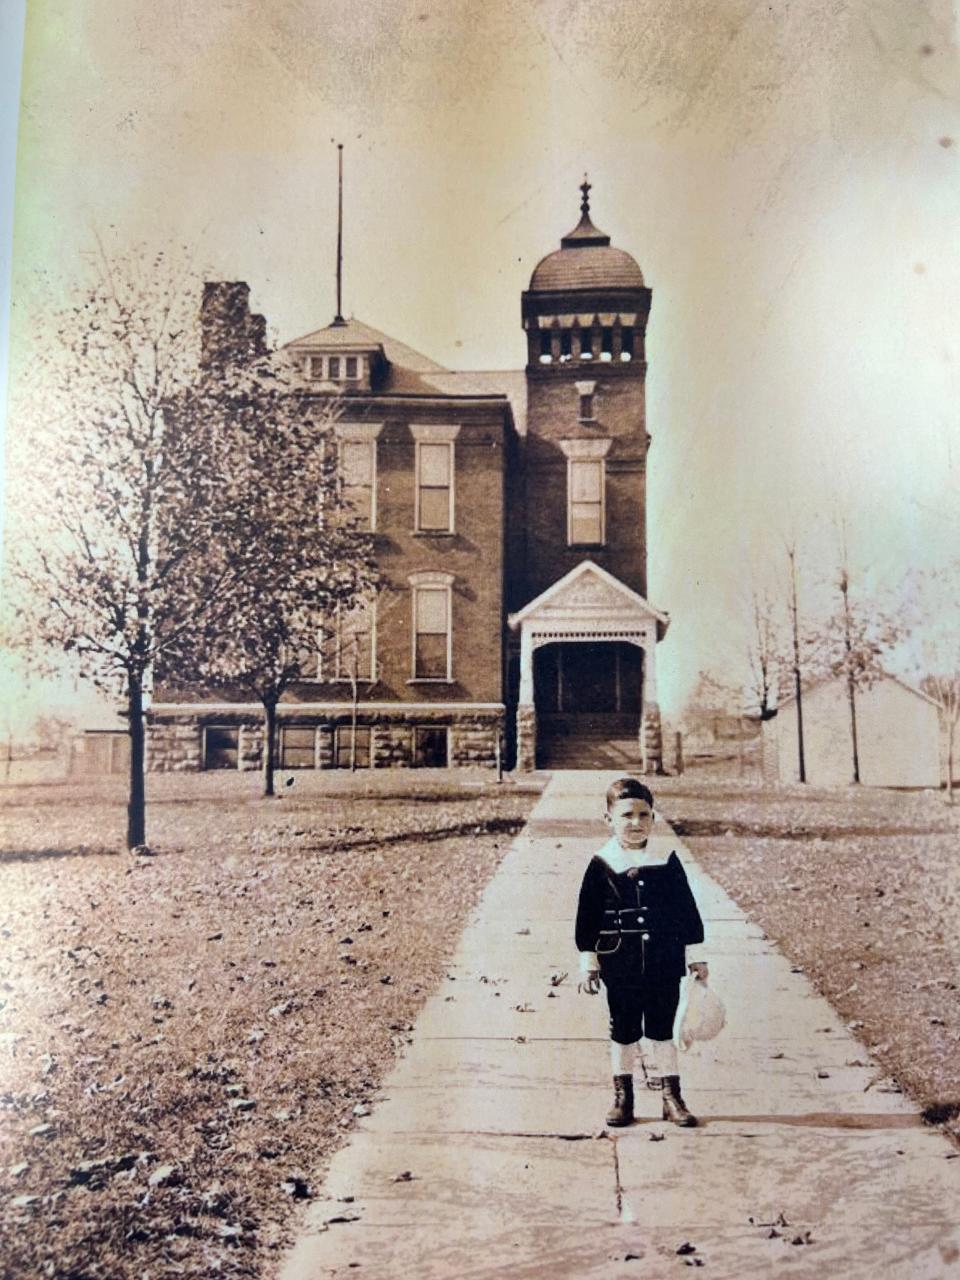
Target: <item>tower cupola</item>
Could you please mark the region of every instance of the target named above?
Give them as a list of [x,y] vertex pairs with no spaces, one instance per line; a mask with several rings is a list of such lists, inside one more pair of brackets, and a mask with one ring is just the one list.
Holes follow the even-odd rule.
[[562,238],[560,248],[545,256],[533,271],[528,289],[522,296],[523,324],[528,336],[528,368],[573,371],[591,363],[622,366],[644,361],[644,337],[651,296],[636,260],[628,253],[611,245],[610,237],[594,225],[590,215],[590,184],[586,177],[581,185],[581,217],[575,228]]

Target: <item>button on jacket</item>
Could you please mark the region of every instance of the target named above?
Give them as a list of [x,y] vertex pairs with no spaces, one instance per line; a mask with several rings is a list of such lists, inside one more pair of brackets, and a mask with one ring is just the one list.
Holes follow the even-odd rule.
[[636,985],[652,979],[676,980],[685,974],[685,947],[704,942],[703,924],[682,864],[674,850],[666,862],[631,867],[621,872],[614,871],[600,854],[594,856],[586,869],[579,897],[575,934],[578,951],[597,953],[602,978],[607,985]]

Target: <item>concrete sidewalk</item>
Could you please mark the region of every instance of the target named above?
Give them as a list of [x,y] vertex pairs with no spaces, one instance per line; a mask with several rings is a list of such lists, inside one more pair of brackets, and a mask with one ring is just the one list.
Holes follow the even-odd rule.
[[334,1158],[319,1200],[311,1205],[303,1236],[287,1261],[281,1280],[357,1275],[385,1280],[458,1280],[670,1277],[700,1266],[712,1277],[795,1276],[850,1280],[960,1280],[960,1160],[944,1137],[927,1127],[825,1003],[716,884],[683,859],[697,877],[711,960],[711,982],[727,1004],[728,1024],[717,1040],[681,1057],[684,1093],[702,1126],[683,1131],[659,1119],[659,1095],[639,1088],[637,1125],[603,1133],[610,1082],[605,998],[578,995],[571,922],[583,868],[606,835],[600,820],[603,792],[614,773],[556,773],[468,924],[446,978],[416,1021],[413,1044],[390,1075],[349,1145]]

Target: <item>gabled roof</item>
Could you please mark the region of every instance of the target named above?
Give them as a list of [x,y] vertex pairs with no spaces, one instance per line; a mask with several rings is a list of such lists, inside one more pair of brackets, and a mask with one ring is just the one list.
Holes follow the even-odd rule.
[[346,348],[381,347],[387,359],[392,363],[416,372],[446,372],[443,366],[405,344],[358,320],[352,318],[340,324],[334,323],[284,344],[285,348],[311,349],[324,350]]
[[[877,683],[887,681],[897,684],[910,693],[940,709],[940,703],[925,692],[897,676],[885,671],[880,671],[871,683]],[[832,683],[843,679],[843,675],[831,676],[822,676],[802,682],[802,693],[806,694],[825,684]],[[792,691],[778,698],[778,709],[793,703],[796,699],[796,693]]]
[[586,617],[595,612],[605,612],[610,616],[619,611],[655,621],[658,639],[662,639],[669,625],[669,615],[655,608],[642,596],[628,587],[608,571],[588,559],[576,566],[508,619],[510,627],[515,629],[524,622],[540,615],[550,616],[551,610],[566,610],[582,612]]

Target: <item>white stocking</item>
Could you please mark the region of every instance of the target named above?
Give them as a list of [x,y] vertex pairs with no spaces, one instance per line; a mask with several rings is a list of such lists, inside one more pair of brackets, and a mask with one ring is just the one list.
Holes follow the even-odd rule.
[[648,1075],[656,1077],[679,1075],[677,1052],[675,1044],[672,1040],[657,1041],[645,1038],[642,1043],[642,1052]]
[[614,1075],[632,1075],[635,1057],[636,1043],[623,1045],[612,1040],[610,1045],[612,1070]]

